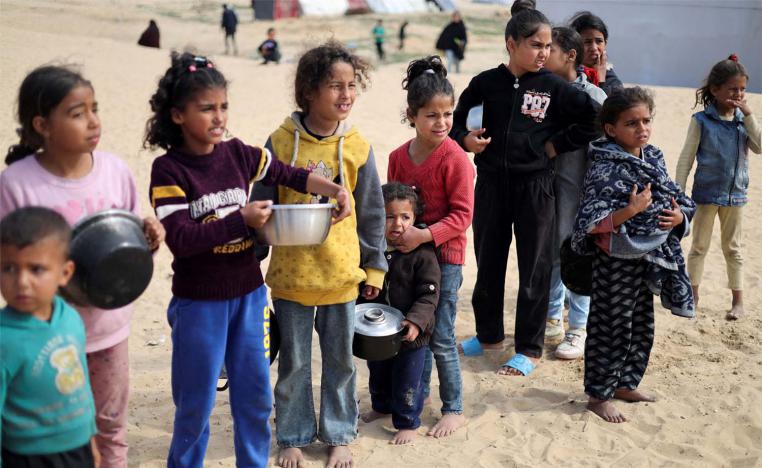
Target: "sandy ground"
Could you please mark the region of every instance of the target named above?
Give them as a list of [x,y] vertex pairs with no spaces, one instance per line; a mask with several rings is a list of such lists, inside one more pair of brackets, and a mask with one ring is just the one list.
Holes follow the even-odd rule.
[[[360,438],[351,446],[359,466],[493,467],[498,466],[762,466],[762,321],[760,316],[762,252],[756,247],[762,239],[762,158],[752,155],[750,202],[745,209],[745,270],[747,319],[730,324],[723,319],[730,302],[717,228],[708,261],[697,320],[679,319],[658,308],[655,346],[643,386],[657,394],[658,403],[621,406],[631,423],[609,425],[584,410],[583,362],[563,362],[547,356],[530,378],[497,377],[493,370],[511,354],[510,335],[506,351],[462,360],[467,427],[452,437],[438,440],[422,437],[411,446],[389,447],[391,420],[360,424]],[[15,142],[13,115],[17,89],[25,74],[37,65],[53,61],[79,63],[97,91],[104,129],[99,149],[118,153],[129,163],[148,209],[147,190],[151,160],[157,155],[140,147],[149,97],[168,62],[169,48],[193,48],[212,57],[230,80],[230,133],[252,144],[260,144],[293,108],[291,89],[295,58],[302,49],[332,36],[355,44],[362,53],[372,58],[370,30],[376,15],[320,19],[283,20],[277,23],[285,63],[261,67],[252,56],[270,22],[250,23],[251,11],[239,0],[239,57],[225,56],[219,24],[220,1],[3,0],[0,6],[0,104],[0,142],[7,146]],[[171,437],[173,412],[170,390],[170,333],[164,313],[170,298],[170,255],[165,247],[158,256],[153,283],[137,303],[130,341],[132,382],[129,422],[130,466],[162,467]],[[432,52],[437,32],[449,21],[445,13],[410,15],[409,40],[404,54],[391,50],[389,62],[376,67],[372,86],[358,100],[351,117],[375,148],[380,174],[385,175],[388,152],[413,135],[400,121],[405,98],[399,83],[408,58]],[[471,76],[506,59],[501,36],[507,16],[496,7],[463,3],[471,40],[461,74],[451,78],[457,91],[462,90]],[[653,143],[663,149],[672,170],[692,112],[692,89],[655,87],[657,107]],[[207,461],[210,466],[234,466],[231,417],[226,395],[222,394],[214,411]],[[475,330],[470,302],[476,269],[472,254],[465,269],[456,331],[459,338],[469,337]],[[517,271],[512,253],[506,283],[505,319],[510,333],[514,317]],[[139,48],[135,43],[150,18],[156,18],[161,30],[162,50]],[[359,361],[358,393],[362,410],[369,408],[366,363]],[[433,425],[438,417],[439,399],[424,410],[421,433]],[[311,467],[325,462],[324,447],[317,445],[305,451]],[[401,16],[385,16],[388,34],[395,36]],[[758,114],[762,111],[762,94],[748,97]],[[314,358],[313,382],[319,382],[319,357]]]

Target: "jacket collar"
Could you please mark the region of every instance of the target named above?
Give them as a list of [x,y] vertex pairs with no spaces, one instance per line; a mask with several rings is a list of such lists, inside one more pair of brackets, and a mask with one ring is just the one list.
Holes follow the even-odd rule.
[[[720,118],[714,102],[705,108],[704,112],[710,117],[719,121],[730,122]],[[743,113],[737,107],[734,112],[734,118],[732,122],[738,122],[743,123],[744,119]]]

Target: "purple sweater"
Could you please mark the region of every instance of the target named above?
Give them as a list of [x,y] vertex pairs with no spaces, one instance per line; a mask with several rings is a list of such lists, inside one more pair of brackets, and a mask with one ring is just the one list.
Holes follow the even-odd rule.
[[246,145],[237,138],[216,145],[212,153],[202,156],[188,155],[176,149],[170,149],[167,154],[155,159],[152,169],[149,196],[158,218],[166,228],[166,243],[174,256],[172,267],[174,272],[172,290],[175,297],[199,300],[226,300],[247,294],[263,284],[263,278],[254,251],[253,231],[245,223],[239,209],[247,203],[250,184],[258,180],[267,185],[281,184],[305,193],[308,171],[288,166],[271,157],[268,151]]

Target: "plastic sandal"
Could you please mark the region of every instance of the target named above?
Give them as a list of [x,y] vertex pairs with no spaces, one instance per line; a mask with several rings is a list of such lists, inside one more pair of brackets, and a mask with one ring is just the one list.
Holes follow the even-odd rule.
[[484,355],[484,350],[476,335],[461,342],[460,344],[463,351],[463,355],[468,357],[479,356]]
[[504,363],[502,367],[505,367],[514,369],[521,373],[523,376],[527,376],[535,369],[536,365],[526,356],[522,354],[516,354]]

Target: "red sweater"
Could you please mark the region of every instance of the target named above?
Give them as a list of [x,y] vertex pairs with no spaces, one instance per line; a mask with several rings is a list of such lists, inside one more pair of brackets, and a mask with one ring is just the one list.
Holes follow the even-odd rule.
[[425,210],[421,221],[427,224],[437,248],[437,256],[440,263],[465,264],[466,231],[471,223],[473,215],[475,170],[467,155],[455,141],[447,137],[442,144],[433,151],[422,164],[416,166],[409,157],[409,149],[412,139],[390,153],[387,177],[387,181],[396,181],[419,188],[422,193],[425,204]]

